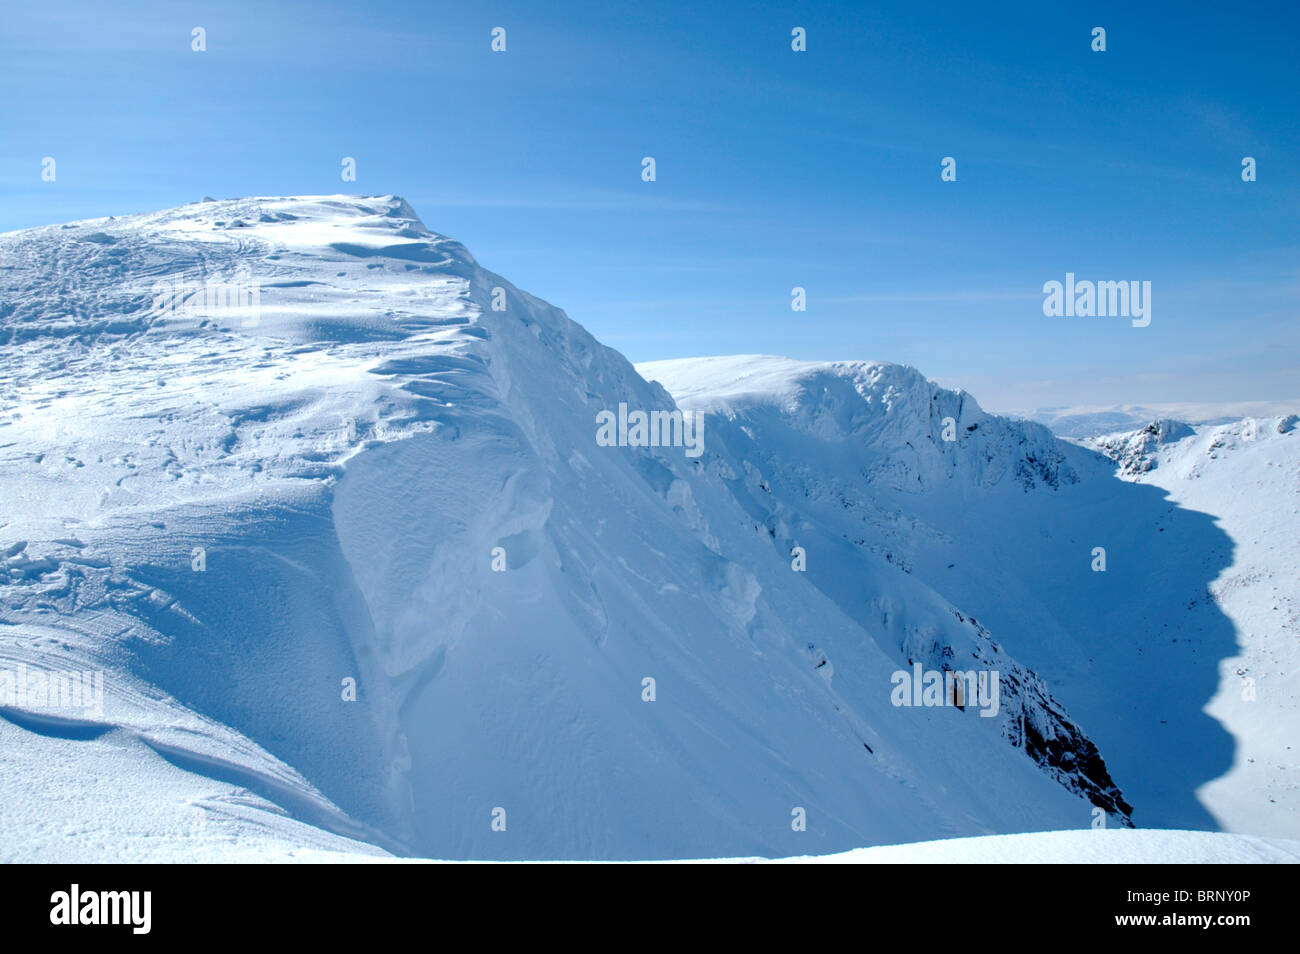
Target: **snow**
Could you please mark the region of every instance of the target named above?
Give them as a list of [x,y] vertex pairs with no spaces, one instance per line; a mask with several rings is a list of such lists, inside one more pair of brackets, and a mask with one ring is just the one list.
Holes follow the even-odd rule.
[[[1199,789],[1198,796],[1226,830],[1280,834],[1291,838],[1300,833],[1300,620],[1300,439],[1295,412],[1216,425],[1182,426],[1159,441],[1144,433],[1103,437],[1085,443],[1109,454],[1130,454],[1140,445],[1143,456],[1120,466],[1127,479],[1161,488],[1179,508],[1210,515],[1231,540],[1231,555],[1189,610],[1197,614],[1210,604],[1230,620],[1238,638],[1235,650],[1218,661],[1218,685],[1205,710],[1231,734],[1235,743],[1231,768]],[[1141,446],[1135,436],[1147,438]]]
[[[1135,716],[1114,700],[1145,684],[1128,645],[1097,632],[1077,575],[1048,583],[1063,558],[1052,540],[1093,525],[1119,488],[1118,518],[1165,519],[1154,488],[1116,479],[1111,461],[1033,425],[986,415],[969,395],[941,390],[911,368],[864,361],[823,366],[757,357],[636,369],[557,310],[481,267],[460,244],[429,231],[400,197],[323,196],[205,201],[173,210],[0,234],[0,670],[103,671],[103,711],[0,704],[0,860],[619,859],[790,857],[963,836],[1090,828],[1102,804],[1109,822],[1214,828],[1185,807],[1195,789],[1218,777],[1222,738],[1189,757],[1205,725],[1178,722],[1209,696],[1204,671],[1234,655],[1227,618],[1201,626],[1196,663],[1157,653],[1160,680],[1200,680],[1174,705],[1167,685]],[[912,664],[1000,672],[1000,716],[892,704],[890,676]],[[705,452],[597,445],[596,414],[623,404],[644,410],[705,409]],[[1289,835],[1296,796],[1275,762],[1259,777],[1244,771],[1215,805],[1255,834]],[[259,312],[155,308],[158,283],[257,287]],[[1171,580],[1203,555],[1212,522],[1199,519]],[[1143,602],[1138,581],[1103,595],[1118,619]],[[1251,814],[1249,786],[1267,784],[1279,796],[1277,816]],[[1134,562],[1153,530],[1133,524]],[[963,437],[950,444],[937,436],[949,416]],[[792,546],[807,550],[807,573],[792,569]],[[1182,587],[1148,614],[1170,614]],[[1223,716],[1245,733],[1247,712]]]
[[1300,396],[1289,400],[1276,401],[1220,402],[1173,402],[1103,406],[1068,406],[1036,409],[1029,412],[1008,412],[1048,426],[1061,437],[1088,438],[1116,432],[1136,430],[1153,421],[1162,419],[1175,420],[1191,425],[1235,423],[1246,418],[1260,418],[1284,416],[1300,407]]
[[[1294,411],[1214,425],[1161,419],[1135,431],[1057,446],[1064,457],[1055,486],[1024,492],[961,482],[961,460],[951,463],[951,480],[942,479],[930,435],[943,393],[917,383],[907,400],[893,386],[893,429],[874,422],[880,402],[866,378],[900,377],[873,362],[792,362],[786,359],[740,356],[649,363],[638,368],[679,396],[684,406],[706,408],[735,420],[750,441],[745,450],[770,483],[774,519],[789,527],[820,498],[860,515],[858,529],[844,532],[869,543],[981,621],[1018,658],[1032,663],[1099,748],[1134,809],[1138,827],[1214,828],[1286,838],[1300,837],[1300,781],[1295,746],[1300,734],[1298,647],[1300,442]],[[828,377],[853,382],[862,406],[838,415],[838,430],[824,427],[825,407],[836,386]],[[846,456],[842,445],[866,438],[870,452],[856,452],[852,469],[825,458]],[[988,448],[965,443],[990,427],[979,415],[979,430],[956,429],[966,450],[986,458]],[[831,580],[846,602],[861,595],[860,573],[850,588]],[[1106,548],[1106,572],[1091,571],[1095,546]],[[1255,679],[1253,699],[1243,691],[1245,678]],[[833,519],[823,513],[814,522],[829,527]]]
[[1300,842],[1220,833],[1159,830],[1065,831],[941,840],[903,845],[878,846],[825,856],[782,859],[790,862],[819,863],[914,864],[1239,864],[1300,862]]

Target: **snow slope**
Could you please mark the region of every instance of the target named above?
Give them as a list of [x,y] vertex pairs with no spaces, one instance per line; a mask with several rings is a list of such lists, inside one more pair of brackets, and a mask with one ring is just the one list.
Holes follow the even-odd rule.
[[902,845],[878,846],[823,856],[779,859],[791,863],[939,864],[1243,864],[1300,862],[1299,841],[1220,833],[1167,830],[1135,830],[1111,829],[1092,831],[1064,831],[951,839]]
[[[557,310],[480,267],[461,245],[429,231],[401,198],[332,196],[205,201],[174,210],[0,234],[0,671],[103,671],[104,701],[95,710],[12,699],[0,706],[0,859],[177,858],[334,851],[480,859],[784,856],[964,835],[1088,827],[1099,805],[1117,826],[1149,809],[1128,788],[1139,743],[1094,735],[1094,724],[1038,665],[1044,640],[1014,645],[971,593],[934,585],[942,572],[908,573],[923,553],[845,533],[883,519],[896,539],[947,540],[888,502],[960,481],[966,500],[1034,498],[1047,511],[1077,479],[1074,449],[1038,429],[985,417],[967,396],[933,390],[914,373],[876,367],[881,402],[864,415],[840,388],[805,422],[828,455],[841,426],[881,445],[856,448],[828,490],[807,467],[831,457],[789,458],[789,478],[741,428],[708,420],[702,457],[675,447],[600,446],[596,415],[620,407],[672,412],[674,399]],[[899,706],[891,702],[891,674],[912,662],[1001,673],[1000,712]],[[924,395],[981,431],[961,445],[907,446],[887,409]],[[257,313],[190,297],[178,308],[158,288],[257,288]],[[772,506],[768,490],[798,483],[819,491],[807,508]],[[808,541],[808,573],[792,569],[789,540]],[[887,495],[882,504],[853,488],[860,469]],[[1125,752],[1124,772],[1111,765],[1111,743]]]
[[[664,384],[684,406],[701,408],[743,434],[733,450],[763,476],[763,510],[781,540],[880,553],[906,576],[918,577],[979,621],[1018,659],[1029,661],[1103,753],[1142,827],[1217,829],[1290,838],[1300,837],[1300,801],[1294,745],[1300,734],[1296,678],[1300,457],[1293,416],[1202,428],[1168,421],[1080,446],[1055,439],[1039,425],[985,415],[970,396],[943,391],[910,369],[870,362],[802,362],[759,355],[648,363],[638,366],[643,375]],[[851,613],[860,602],[863,571],[842,553],[809,569],[809,578]],[[1256,701],[1241,701],[1243,674],[1257,678]],[[942,441],[943,418],[953,419],[955,441]],[[1254,435],[1248,442],[1232,437],[1245,427]],[[1105,570],[1097,564],[1097,547],[1105,549]]]
[[1230,561],[1201,593],[1190,595],[1185,614],[1203,614],[1209,604],[1228,617],[1238,637],[1235,651],[1218,662],[1218,685],[1206,709],[1235,739],[1231,768],[1199,789],[1198,796],[1226,830],[1295,836],[1300,834],[1300,442],[1298,414],[1288,413],[1261,418],[1250,417],[1225,424],[1195,426],[1160,420],[1132,433],[1109,435],[1083,442],[1116,460],[1122,478],[1162,489],[1179,508],[1211,515],[1232,541]]
[[[1291,864],[1300,862],[1300,842],[1226,833],[1115,828],[1095,830],[1086,829],[956,838],[854,849],[837,853],[774,858],[754,857],[671,859],[667,863],[740,864],[1120,864]],[[319,845],[319,831],[272,833],[251,829],[217,838],[183,832],[185,860],[207,863],[301,863],[305,864],[450,863],[445,859],[399,858],[358,845]],[[52,839],[39,856],[56,861],[70,845]],[[152,844],[137,860],[148,860],[158,854],[158,845]],[[124,844],[137,844],[118,840],[113,846],[120,851]]]

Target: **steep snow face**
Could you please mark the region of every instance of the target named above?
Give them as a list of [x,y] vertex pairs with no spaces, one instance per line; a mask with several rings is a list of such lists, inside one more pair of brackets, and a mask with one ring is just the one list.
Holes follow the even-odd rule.
[[[909,553],[845,537],[838,498],[828,491],[798,519],[810,569],[796,569],[762,485],[764,462],[739,428],[705,426],[702,456],[671,446],[602,446],[597,415],[621,409],[672,414],[674,399],[561,313],[480,267],[459,244],[428,231],[402,199],[334,197],[205,201],[171,211],[0,235],[0,672],[102,671],[102,703],[80,707],[14,695],[0,700],[0,743],[13,764],[0,783],[4,858],[139,858],[249,844],[462,858],[626,858],[800,854],[955,835],[1089,826],[1100,804],[1122,824],[1127,806],[1088,739],[1034,673],[1011,660],[977,621],[898,568]],[[835,488],[848,493],[861,465],[879,488],[911,498],[956,476],[972,491],[1007,488],[1026,498],[1074,479],[1051,442],[983,415],[969,398],[935,391],[908,370],[865,365],[827,378],[824,399],[805,421],[828,456],[839,423],[856,439]],[[914,660],[928,669],[998,670],[1001,706],[895,706],[896,674]],[[944,416],[956,419],[967,447],[894,445]],[[852,572],[813,579],[838,558],[865,573],[857,600]],[[58,835],[85,831],[83,846]]]
[[1155,422],[1133,433],[1110,435],[1085,442],[1115,460],[1124,479],[1161,488],[1180,508],[1210,514],[1231,539],[1230,557],[1199,593],[1188,592],[1182,618],[1199,622],[1214,608],[1229,617],[1238,637],[1236,649],[1218,661],[1217,686],[1205,709],[1231,733],[1237,746],[1230,766],[1201,789],[1198,796],[1226,828],[1293,837],[1300,833],[1300,427],[1300,416],[1293,412],[1214,425]]
[[[919,383],[901,390],[897,380],[920,378],[911,371],[868,363],[818,363],[740,355],[639,365],[644,376],[661,381],[684,405],[711,411],[709,422],[751,476],[749,498],[780,548],[807,547],[809,579],[862,623],[907,589],[865,567],[866,554],[885,560],[903,577],[923,581],[1039,674],[1102,753],[1141,827],[1216,828],[1281,837],[1300,836],[1300,801],[1293,744],[1300,726],[1297,710],[1295,606],[1300,603],[1297,497],[1300,454],[1294,413],[1219,427],[1164,421],[1078,445],[1052,439],[1036,424],[978,417],[967,398],[954,443],[944,441],[939,415],[926,407],[946,400]],[[834,392],[844,396],[838,434],[819,421],[817,410]],[[1046,462],[1056,480],[1016,481],[1017,472]],[[911,658],[920,648],[912,627],[903,624],[896,643]],[[959,396],[947,396],[949,417]],[[1015,741],[1015,724],[1002,728]]]
[[905,491],[930,491],[955,476],[973,485],[995,486],[1007,478],[1027,490],[1037,486],[1054,487],[1077,479],[1048,430],[1037,425],[1011,422],[985,413],[970,395],[940,388],[914,369],[900,365],[868,361],[814,362],[767,356],[740,356],[643,363],[637,367],[647,378],[659,381],[685,406],[736,418],[775,447],[784,449],[791,434],[806,444],[813,440],[839,462],[849,462],[870,485]]
[[1010,656],[983,625],[954,606],[912,571],[910,556],[889,540],[911,541],[944,534],[938,526],[921,518],[929,495],[961,493],[975,506],[984,493],[1000,486],[1020,494],[1046,491],[1078,480],[1054,437],[1039,425],[1013,422],[984,413],[970,396],[940,389],[912,368],[874,362],[810,362],[763,356],[739,356],[645,363],[637,367],[643,375],[668,387],[685,407],[708,412],[715,435],[743,465],[746,477],[733,490],[767,531],[779,551],[808,553],[808,579],[909,665],[936,670],[998,670],[1003,699],[997,724],[1008,743],[1022,750],[1063,783],[1126,823],[1132,809],[1115,785],[1096,748],[1038,676]]

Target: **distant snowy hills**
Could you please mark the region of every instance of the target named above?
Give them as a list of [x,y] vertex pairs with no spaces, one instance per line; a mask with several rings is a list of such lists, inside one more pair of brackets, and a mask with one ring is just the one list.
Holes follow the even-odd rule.
[[1043,424],[1060,436],[1072,438],[1089,438],[1111,433],[1137,430],[1157,420],[1173,420],[1192,425],[1208,425],[1229,424],[1248,418],[1284,417],[1300,408],[1300,396],[1292,400],[1276,402],[1267,401],[1224,403],[1165,403],[1153,405],[1119,405],[1107,407],[1061,407],[1040,409],[1018,416]]
[[[1300,838],[1294,770],[1297,446],[1295,428],[1257,421],[1250,440],[1199,428],[1086,444],[1062,441],[1041,425],[986,414],[969,395],[940,389],[911,368],[868,362],[821,364],[751,356],[631,365],[557,310],[482,268],[460,244],[429,231],[401,198],[331,196],[232,200],[0,235],[0,748],[0,859],[124,860],[333,852],[449,858],[645,858],[806,855],[959,836],[1138,824]],[[50,698],[58,673],[102,673],[102,697]],[[681,410],[701,413],[703,454],[684,453]],[[1235,702],[1241,669],[1255,680],[1256,701]],[[602,414],[619,420],[617,442],[597,438]],[[636,414],[661,430],[638,441]]]

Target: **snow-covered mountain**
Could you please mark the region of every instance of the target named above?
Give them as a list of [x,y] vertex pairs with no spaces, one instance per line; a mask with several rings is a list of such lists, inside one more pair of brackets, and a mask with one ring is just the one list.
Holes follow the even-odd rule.
[[[800,540],[828,532],[878,553],[979,619],[1012,655],[1031,663],[1099,747],[1143,827],[1214,828],[1294,838],[1300,833],[1296,745],[1300,730],[1297,606],[1300,602],[1300,448],[1295,413],[1214,426],[1159,420],[1133,431],[1074,444],[1055,440],[1040,426],[988,417],[969,396],[944,392],[909,369],[857,362],[822,363],[744,356],[649,363],[638,369],[661,382],[687,407],[701,407],[739,427],[746,439],[735,452],[763,473],[763,506],[781,537]],[[810,579],[852,612],[864,576],[850,560],[839,558],[808,570]],[[934,441],[947,417],[953,442]]]
[[[454,858],[634,858],[803,855],[955,836],[1130,824],[1217,828],[1194,792],[1229,769],[1232,738],[1201,709],[1236,647],[1232,622],[1205,589],[1231,561],[1231,539],[1205,515],[1173,507],[1153,486],[1116,479],[1110,459],[1028,423],[1003,420],[902,366],[744,358],[661,363],[637,370],[557,310],[482,268],[460,244],[428,231],[402,199],[334,196],[205,201],[169,211],[0,234],[0,750],[0,857],[10,860],[144,858],[334,851]],[[897,705],[916,667],[973,674],[965,705]],[[58,672],[103,673],[101,704],[74,704],[12,689]],[[642,412],[684,437],[678,406],[703,413],[702,446],[641,446],[625,424]],[[1245,807],[1235,830],[1294,836],[1294,826],[1252,827]],[[1107,573],[1089,571],[1092,545],[1108,547]],[[1242,775],[1229,796],[1245,798],[1259,777]],[[1293,436],[1276,440],[1294,479]]]

